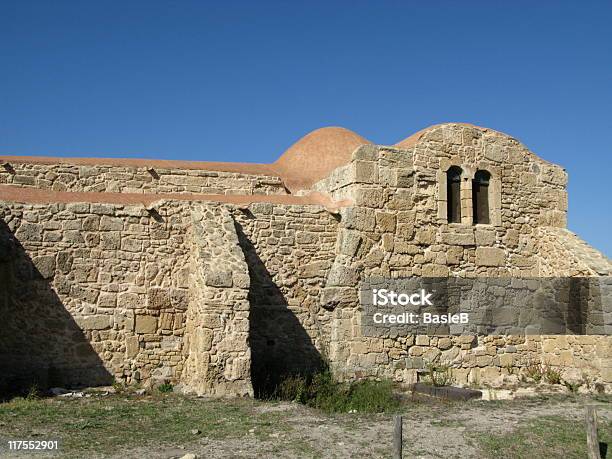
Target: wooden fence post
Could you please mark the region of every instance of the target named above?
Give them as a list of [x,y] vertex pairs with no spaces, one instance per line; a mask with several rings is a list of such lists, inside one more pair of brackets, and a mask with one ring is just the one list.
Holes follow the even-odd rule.
[[599,447],[598,437],[597,430],[597,415],[595,407],[592,405],[586,405],[586,427],[588,458],[591,459],[601,459]]
[[394,417],[394,426],[393,449],[393,459],[402,459],[402,426],[403,422],[402,417],[398,415]]

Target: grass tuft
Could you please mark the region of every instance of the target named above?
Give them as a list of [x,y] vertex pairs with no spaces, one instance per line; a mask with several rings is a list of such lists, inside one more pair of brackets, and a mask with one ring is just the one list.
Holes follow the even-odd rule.
[[26,399],[31,401],[33,400],[37,400],[41,398],[41,392],[37,384],[32,384],[29,388],[27,393],[25,397]]
[[557,370],[551,367],[545,367],[543,370],[543,376],[545,381],[549,384],[561,384],[561,380],[562,380],[560,371]]
[[454,383],[454,378],[452,375],[451,368],[447,365],[437,365],[433,363],[429,363],[427,366],[427,374],[426,374],[423,382],[437,387],[441,387],[448,386]]
[[544,373],[541,365],[537,363],[531,363],[527,365],[524,371],[524,375],[527,379],[531,379],[537,384],[542,380]]
[[582,381],[574,382],[565,380],[561,380],[562,384],[572,393],[577,393],[580,388],[583,384]]
[[173,392],[173,385],[169,383],[164,383],[159,386],[158,387],[159,392],[164,393],[168,393]]
[[287,377],[280,382],[273,393],[272,398],[282,400],[296,401],[305,405],[319,409],[329,413],[340,412],[358,412],[375,413],[395,411],[399,406],[400,402],[393,392],[393,384],[389,381],[363,380],[346,383],[336,381],[328,369],[308,376],[294,375]]

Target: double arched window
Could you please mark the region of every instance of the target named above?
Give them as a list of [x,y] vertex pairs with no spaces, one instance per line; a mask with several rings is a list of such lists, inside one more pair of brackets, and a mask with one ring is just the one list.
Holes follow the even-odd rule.
[[478,170],[475,175],[472,181],[472,195],[473,217],[473,224],[490,224],[489,207],[489,185],[491,174],[485,170]]
[[461,183],[462,169],[457,166],[451,166],[447,172],[447,219],[448,223],[461,223]]
[[[464,188],[462,196],[462,178],[465,174],[461,167],[457,166],[451,166],[446,172],[446,215],[448,223],[462,223],[462,211],[469,214],[469,201],[471,197],[473,224],[491,224],[490,207],[490,193],[489,186],[491,179],[491,174],[485,170],[477,170],[471,182],[472,186],[471,196],[470,198],[468,186]],[[470,217],[464,214],[464,220]],[[462,208],[462,197],[465,203]]]

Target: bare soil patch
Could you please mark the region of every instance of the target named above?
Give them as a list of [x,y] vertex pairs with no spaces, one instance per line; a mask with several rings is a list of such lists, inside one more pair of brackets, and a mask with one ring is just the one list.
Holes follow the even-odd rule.
[[[0,404],[0,457],[133,458],[175,458],[191,452],[202,458],[348,458],[387,458],[391,456],[393,415],[356,413],[328,414],[296,403],[259,401],[249,399],[215,400],[171,394],[142,395],[124,394],[98,395],[78,398],[60,397],[32,400],[19,399]],[[612,443],[612,405],[608,396],[551,396],[504,401],[445,402],[431,399],[408,400],[398,409],[404,420],[404,449],[406,457],[435,458],[470,458],[499,457],[500,448],[505,457],[555,457],[560,451],[564,457],[583,457],[584,404],[596,404],[600,421],[600,441]],[[19,453],[6,451],[6,441],[10,439],[42,439],[61,438],[61,453]]]

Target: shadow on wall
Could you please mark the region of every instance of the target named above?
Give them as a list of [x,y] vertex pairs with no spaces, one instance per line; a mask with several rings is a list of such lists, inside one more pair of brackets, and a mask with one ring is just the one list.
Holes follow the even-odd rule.
[[[65,387],[91,386],[111,383],[113,379],[90,344],[87,337],[71,316],[50,284],[51,280],[45,278],[10,230],[4,220],[0,220],[0,399],[24,393],[34,386],[43,389],[56,386]],[[54,267],[56,254],[45,255],[46,267]],[[53,269],[46,273],[50,276],[55,274]]]
[[250,305],[249,324],[249,343],[251,350],[251,376],[255,397],[264,398],[272,396],[275,389],[282,380],[291,375],[309,375],[324,368],[324,360],[295,314],[290,309],[283,293],[275,283],[252,243],[245,234],[241,226],[236,222],[236,231],[249,268],[250,286],[248,297]]

